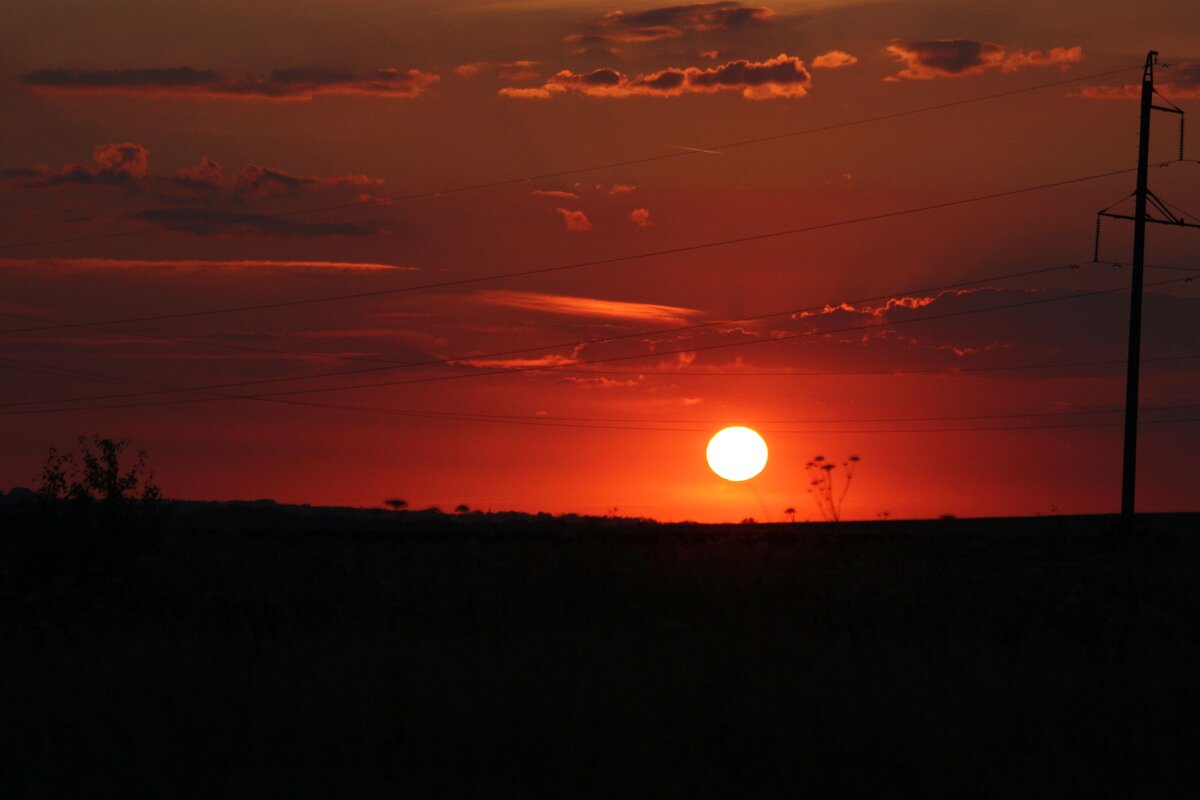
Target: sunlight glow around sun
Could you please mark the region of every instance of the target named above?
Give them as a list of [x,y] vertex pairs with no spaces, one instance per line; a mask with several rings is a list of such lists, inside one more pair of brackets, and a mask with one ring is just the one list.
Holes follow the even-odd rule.
[[710,467],[718,476],[730,481],[745,481],[758,475],[766,465],[768,457],[768,451],[765,441],[758,433],[747,427],[736,426],[723,429],[712,437],[707,446],[707,460]]

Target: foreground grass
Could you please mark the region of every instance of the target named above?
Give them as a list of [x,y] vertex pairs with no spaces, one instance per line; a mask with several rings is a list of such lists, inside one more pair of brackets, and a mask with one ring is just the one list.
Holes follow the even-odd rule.
[[481,514],[468,519],[416,522],[382,531],[173,530],[156,551],[101,581],[55,576],[4,596],[0,688],[2,796],[466,796],[796,796],[800,794],[983,795],[1183,796],[1194,779],[1200,645],[1200,517],[1149,516],[1136,536],[1117,535],[1111,518],[776,526],[609,525],[593,520],[493,519]]

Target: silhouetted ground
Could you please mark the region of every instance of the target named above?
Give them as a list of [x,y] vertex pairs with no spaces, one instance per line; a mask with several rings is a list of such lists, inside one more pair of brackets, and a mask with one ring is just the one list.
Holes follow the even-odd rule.
[[161,544],[115,564],[59,566],[29,557],[15,512],[6,519],[0,651],[0,796],[322,797],[471,796],[629,797],[744,796],[1186,796],[1194,794],[1200,682],[1200,514],[1143,517],[1130,537],[1109,517],[737,526],[670,525],[603,519],[373,512],[188,504],[177,507]]

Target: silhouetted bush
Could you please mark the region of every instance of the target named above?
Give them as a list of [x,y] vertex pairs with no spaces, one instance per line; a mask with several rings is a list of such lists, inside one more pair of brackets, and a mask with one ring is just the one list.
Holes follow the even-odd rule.
[[161,542],[165,522],[160,492],[146,464],[146,454],[139,450],[132,464],[123,468],[120,460],[129,443],[125,440],[78,437],[78,452],[62,453],[52,447],[42,468],[41,483],[25,514],[5,544],[10,571],[0,576],[0,592],[25,607],[44,607],[59,616],[73,616],[82,609],[106,606],[129,585],[133,573],[148,568]]

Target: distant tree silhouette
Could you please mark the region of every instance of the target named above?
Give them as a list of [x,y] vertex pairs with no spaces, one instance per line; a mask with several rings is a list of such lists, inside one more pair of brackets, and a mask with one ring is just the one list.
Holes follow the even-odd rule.
[[42,468],[37,512],[29,519],[23,569],[32,586],[55,575],[89,576],[76,585],[93,589],[110,577],[133,570],[140,559],[155,552],[163,539],[165,511],[160,505],[161,491],[154,482],[145,451],[139,451],[131,464],[122,465],[122,455],[130,443],[124,439],[77,437],[78,451],[63,453],[52,447]]
[[823,456],[818,455],[805,466],[810,480],[808,492],[812,495],[823,518],[829,521],[840,522],[842,505],[851,483],[857,465],[861,459],[857,456],[851,456],[843,464],[845,477],[841,492],[837,492],[832,474],[836,466],[825,461]]
[[140,450],[133,465],[123,474],[119,463],[121,454],[129,444],[128,440],[93,437],[90,442],[87,437],[79,436],[77,440],[80,458],[78,463],[74,453],[61,454],[52,446],[42,470],[42,482],[37,494],[45,501],[71,500],[81,503],[102,502],[111,506],[125,504],[135,500],[148,501],[158,500],[161,496],[160,488],[153,483],[153,475],[146,467],[147,454]]
[[455,512],[460,515],[469,513],[470,509],[466,504],[460,504],[455,508]]
[[790,507],[784,510],[784,514],[789,516],[792,523],[795,523],[796,508]]
[[397,524],[399,528],[403,523],[403,514],[408,505],[407,501],[399,498],[384,500],[384,504],[392,509],[396,514]]

